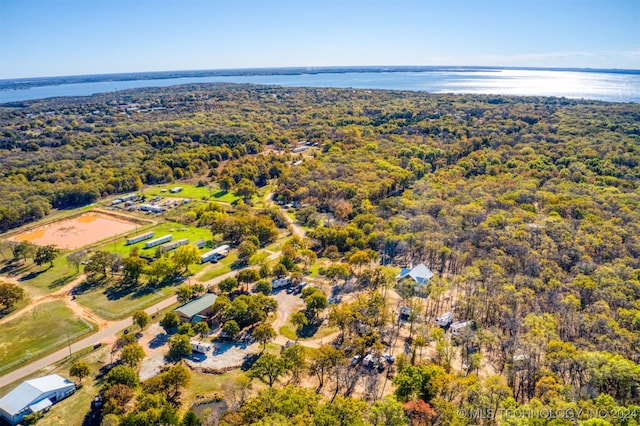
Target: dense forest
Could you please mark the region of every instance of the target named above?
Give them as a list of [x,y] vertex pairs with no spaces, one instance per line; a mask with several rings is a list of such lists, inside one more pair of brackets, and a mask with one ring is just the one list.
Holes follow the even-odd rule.
[[[257,188],[273,183],[277,202],[293,204],[297,220],[308,228],[308,248],[318,256],[358,264],[358,256],[375,253],[360,264],[376,271],[370,260],[394,267],[424,262],[436,273],[422,297],[397,289],[404,302],[427,298],[418,315],[433,318],[448,300],[457,318],[473,321],[474,332],[458,341],[466,371],[445,355],[429,364],[398,366],[395,397],[404,404],[420,400],[430,422],[412,424],[489,424],[488,420],[464,418],[456,409],[490,408],[579,409],[627,407],[636,417],[608,419],[612,424],[637,425],[640,409],[640,289],[640,106],[553,98],[439,95],[412,92],[268,87],[239,85],[194,85],[175,88],[134,90],[85,98],[44,100],[0,107],[0,232],[44,217],[53,209],[84,205],[111,194],[135,191],[145,185],[189,179],[207,186],[211,182],[251,195]],[[317,420],[332,413],[312,395],[284,388],[276,394],[260,393],[226,420],[227,424],[299,424],[315,412],[316,424],[335,424]],[[272,408],[273,423],[257,414],[264,398],[314,400],[311,408]],[[355,418],[381,409],[382,401],[372,409],[340,399]],[[195,217],[201,225],[226,229],[224,223],[206,219]],[[371,275],[352,268],[354,279],[371,282]],[[296,422],[283,422],[296,415]]]

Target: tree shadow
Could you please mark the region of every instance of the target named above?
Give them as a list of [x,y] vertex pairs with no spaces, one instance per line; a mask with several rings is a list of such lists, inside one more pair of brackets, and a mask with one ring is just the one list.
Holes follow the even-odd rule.
[[0,319],[10,314],[16,310],[16,306],[8,308],[7,307],[0,309]]
[[55,280],[48,285],[48,288],[52,289],[63,286],[70,282],[76,275],[77,274],[72,274],[74,275],[66,275],[62,277]]
[[213,194],[213,198],[219,198],[223,197],[228,194],[228,191],[220,190]]
[[31,280],[37,277],[49,269],[43,269],[45,270],[32,271],[29,273],[19,278],[18,281],[23,282],[21,281],[26,281]]
[[151,349],[155,349],[160,347],[164,345],[168,342],[168,334],[164,333],[158,333],[154,338],[149,341],[149,348]]
[[260,358],[260,354],[248,354],[244,356],[243,361],[243,362],[240,368],[242,371],[246,371],[250,369],[256,361]]
[[98,426],[101,424],[102,416],[101,410],[97,409],[93,409],[87,413],[84,418],[82,424],[82,426]]
[[92,291],[96,288],[101,287],[106,283],[106,277],[98,280],[87,280],[74,287],[71,293],[74,295],[80,295],[84,293]]
[[14,276],[24,272],[32,265],[28,265],[24,262],[20,262],[15,260],[12,260],[0,269],[0,274],[4,274],[10,276]]
[[298,337],[302,338],[306,338],[313,337],[317,332],[322,322],[320,321],[316,321],[308,324],[303,327],[296,333]]

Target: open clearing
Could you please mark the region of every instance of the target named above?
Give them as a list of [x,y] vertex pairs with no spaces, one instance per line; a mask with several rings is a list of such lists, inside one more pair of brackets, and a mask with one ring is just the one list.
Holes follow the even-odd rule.
[[65,249],[77,249],[115,235],[134,230],[139,226],[135,223],[119,218],[100,213],[90,212],[92,213],[85,213],[77,217],[51,223],[19,234],[12,238],[14,241],[28,241],[40,245],[53,245]]
[[5,371],[19,363],[40,355],[52,348],[58,348],[68,341],[72,341],[96,328],[95,325],[83,319],[77,317],[71,309],[62,301],[54,301],[39,305],[34,309],[19,316],[7,322],[0,327],[0,372]]

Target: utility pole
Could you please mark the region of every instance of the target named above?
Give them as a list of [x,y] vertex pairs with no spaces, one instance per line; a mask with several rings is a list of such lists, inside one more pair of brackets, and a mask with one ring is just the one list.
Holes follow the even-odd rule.
[[73,356],[72,355],[71,347],[70,343],[70,339],[69,332],[67,332],[68,343],[69,353],[69,357]]

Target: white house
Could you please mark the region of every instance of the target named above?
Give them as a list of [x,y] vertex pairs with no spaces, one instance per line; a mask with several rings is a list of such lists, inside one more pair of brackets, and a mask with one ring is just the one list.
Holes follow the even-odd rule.
[[55,374],[25,381],[18,386],[2,398],[0,400],[0,416],[12,425],[18,424],[27,415],[49,409],[55,403],[69,396],[75,392],[76,388],[74,383],[56,374]]
[[403,279],[408,277],[414,281],[419,285],[426,285],[433,276],[433,272],[422,263],[413,268],[402,268],[401,273],[395,278],[399,281]]

